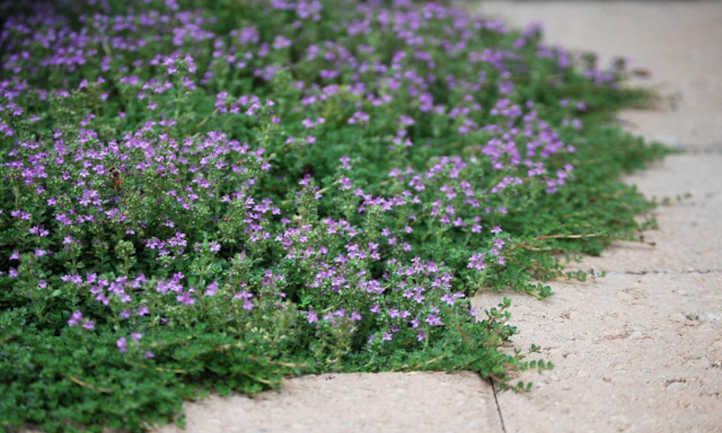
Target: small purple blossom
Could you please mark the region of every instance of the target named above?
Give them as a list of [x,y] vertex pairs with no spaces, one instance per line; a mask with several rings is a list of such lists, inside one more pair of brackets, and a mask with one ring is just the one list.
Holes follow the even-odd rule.
[[218,286],[218,281],[214,281],[209,284],[208,284],[204,293],[204,296],[215,296],[217,292]]
[[116,340],[116,346],[118,349],[120,353],[125,353],[127,350],[127,342],[125,337],[120,337],[120,338]]
[[430,314],[426,317],[425,321],[428,325],[433,326],[439,326],[443,325],[443,323],[441,319],[438,315],[434,314]]
[[183,292],[179,295],[176,298],[177,301],[185,305],[191,306],[195,304],[196,300],[192,297],[192,293],[195,291],[192,288],[187,291]]
[[74,311],[76,312],[73,312],[70,318],[66,323],[70,326],[77,326],[79,323],[83,318],[83,314],[79,311]]
[[484,255],[481,253],[474,253],[469,259],[468,263],[467,268],[474,269],[478,271],[482,271],[486,268]]

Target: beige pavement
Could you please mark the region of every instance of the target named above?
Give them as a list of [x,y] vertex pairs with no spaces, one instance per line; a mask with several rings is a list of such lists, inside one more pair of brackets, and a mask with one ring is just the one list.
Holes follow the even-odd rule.
[[[374,432],[395,433],[418,432],[500,432],[501,427],[491,389],[476,373],[464,372],[447,374],[442,372],[429,373],[414,372],[408,373],[352,374],[308,376],[285,380],[280,391],[265,392],[253,399],[238,395],[227,398],[213,397],[200,402],[185,405],[188,432],[259,433],[303,433],[314,432],[333,433]],[[183,432],[172,424],[158,430],[159,433],[178,433]]]
[[[470,8],[502,17],[515,26],[538,20],[545,24],[547,40],[570,48],[598,51],[604,60],[618,54],[630,58],[633,66],[647,69],[653,75],[641,84],[655,85],[664,95],[679,95],[676,106],[649,112],[626,111],[622,116],[633,130],[692,152],[671,157],[649,170],[627,178],[646,194],[662,197],[692,192],[692,198],[657,209],[660,230],[645,234],[655,244],[618,243],[598,258],[590,258],[571,266],[608,272],[607,277],[585,283],[553,283],[556,296],[544,301],[513,294],[513,322],[521,331],[514,341],[524,348],[534,341],[557,368],[544,374],[528,373],[521,378],[534,381],[536,386],[530,394],[503,392],[498,396],[507,432],[722,432],[722,3],[686,2],[483,2]],[[285,381],[281,390],[264,393],[254,399],[238,396],[185,404],[189,432],[502,432],[491,388],[472,373],[386,373],[303,377]],[[479,294],[474,301],[484,307],[495,304],[504,294]],[[175,426],[167,426],[157,431],[174,432]]]
[[[655,210],[660,229],[645,233],[646,243],[618,242],[599,257],[590,257],[569,266],[606,272],[608,276],[588,283],[553,283],[556,296],[542,302],[513,294],[513,319],[520,331],[514,342],[525,347],[532,343],[542,346],[542,354],[556,364],[555,370],[544,375],[526,374],[521,379],[535,381],[536,387],[530,394],[500,393],[499,400],[507,432],[722,432],[722,74],[722,2],[483,2],[475,8],[519,26],[536,20],[545,23],[547,41],[575,49],[594,50],[605,61],[618,54],[630,58],[632,66],[650,70],[651,77],[634,83],[652,86],[666,96],[675,95],[678,103],[653,111],[627,110],[620,115],[630,130],[687,150],[626,179],[646,195],[672,198],[671,204]],[[496,301],[503,295],[480,294],[474,300],[483,306]],[[677,202],[674,197],[691,193],[691,198]]]

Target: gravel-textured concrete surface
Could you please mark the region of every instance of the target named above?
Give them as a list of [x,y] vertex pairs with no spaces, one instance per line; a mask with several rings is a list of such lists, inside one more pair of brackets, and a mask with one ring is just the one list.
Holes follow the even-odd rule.
[[[655,86],[666,95],[679,94],[677,105],[650,112],[627,111],[622,115],[632,130],[697,153],[674,156],[628,179],[646,194],[672,198],[690,192],[693,197],[655,211],[661,228],[644,236],[657,244],[618,243],[598,258],[588,258],[572,267],[607,271],[609,276],[587,283],[554,283],[555,296],[545,301],[505,293],[513,299],[513,322],[521,330],[515,341],[523,348],[534,342],[542,347],[542,355],[556,364],[555,370],[543,374],[527,373],[521,378],[537,383],[530,394],[503,392],[499,397],[507,432],[722,432],[722,78],[722,2],[668,2],[480,2],[469,8],[498,16],[517,26],[536,20],[544,23],[548,40],[568,47],[599,52],[604,60],[619,54],[631,58],[633,66],[648,69],[652,76],[642,83]],[[392,373],[373,375],[312,376],[287,380],[280,391],[264,393],[254,399],[236,396],[185,404],[189,432],[502,432],[491,389],[474,374]],[[504,294],[479,294],[474,301],[483,308],[496,303]],[[172,425],[157,431],[177,431]]]
[[[478,375],[469,372],[451,373],[412,373],[351,374],[308,376],[285,380],[280,391],[265,392],[253,399],[238,395],[227,398],[213,397],[199,403],[185,404],[188,432],[268,433],[349,432],[500,432],[500,424],[494,400],[489,387]],[[181,432],[175,426],[167,426],[157,431],[164,433]]]
[[[722,429],[722,343],[720,333],[722,327],[721,296],[722,277],[693,274],[653,274],[641,275],[615,274],[590,284],[554,284],[555,297],[542,305],[533,299],[513,296],[514,323],[523,331],[514,341],[527,348],[532,342],[542,347],[540,356],[555,363],[553,372],[525,374],[522,379],[535,381],[530,394],[500,393],[499,402],[508,432],[714,432]],[[482,304],[491,301],[497,296],[481,295],[475,299]]]

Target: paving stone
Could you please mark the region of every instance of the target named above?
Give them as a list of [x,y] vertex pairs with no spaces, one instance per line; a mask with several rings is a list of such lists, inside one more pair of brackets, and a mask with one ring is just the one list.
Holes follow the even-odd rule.
[[[284,381],[281,390],[262,393],[253,399],[238,395],[225,398],[214,396],[201,402],[184,404],[188,431],[202,433],[211,432],[238,433],[367,432],[500,432],[500,426],[496,407],[490,386],[477,375],[469,372],[448,373],[414,373],[342,374],[305,376]],[[168,425],[156,431],[159,433],[182,432],[178,428]]]

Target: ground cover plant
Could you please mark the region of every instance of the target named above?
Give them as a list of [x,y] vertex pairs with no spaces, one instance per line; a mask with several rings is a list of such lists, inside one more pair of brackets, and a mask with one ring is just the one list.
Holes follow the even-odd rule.
[[138,431],[161,422],[182,422],[181,400],[201,397],[206,391],[254,393],[277,386],[286,375],[340,371],[421,370],[472,370],[504,385],[527,388],[513,381],[515,371],[551,367],[524,348],[504,347],[514,333],[507,302],[474,312],[468,299],[478,290],[519,290],[540,298],[552,294],[544,281],[565,276],[562,259],[582,253],[597,254],[614,238],[635,239],[652,220],[639,224],[633,218],[653,205],[617,178],[665,151],[622,132],[610,122],[610,115],[621,106],[644,103],[648,95],[619,86],[626,73],[622,60],[601,70],[592,56],[579,56],[542,43],[539,25],[516,32],[499,22],[433,4],[302,0],[142,1],[88,0],[2,6],[7,19],[0,38],[0,427],[8,430],[34,424],[48,432],[116,428]]

